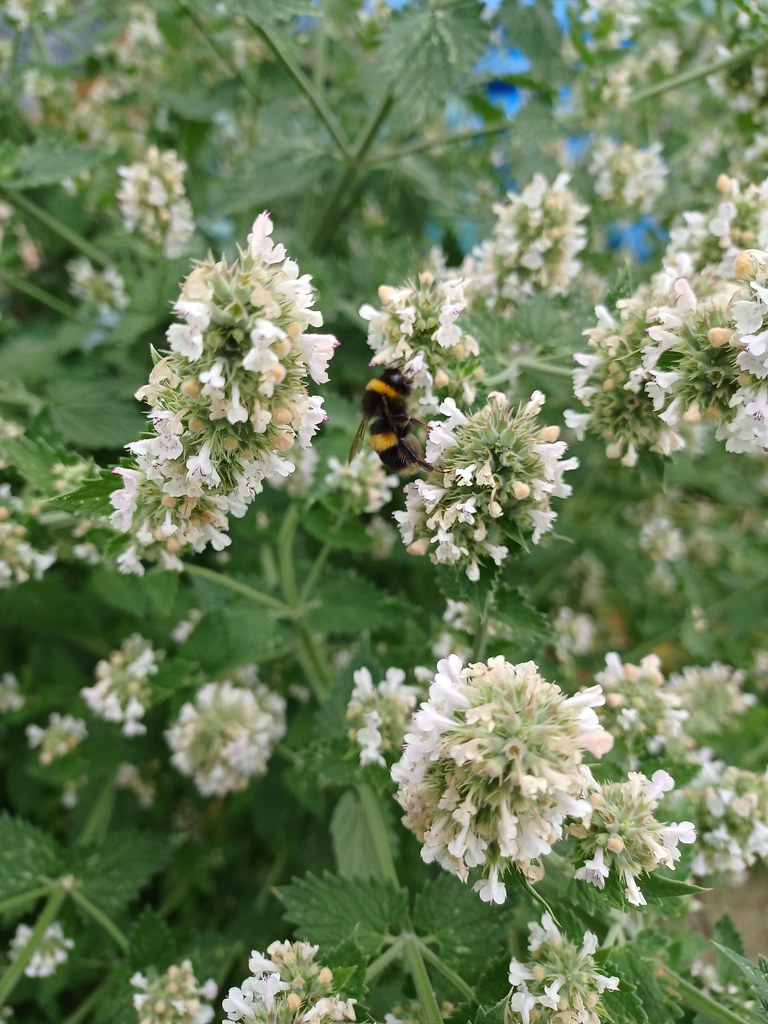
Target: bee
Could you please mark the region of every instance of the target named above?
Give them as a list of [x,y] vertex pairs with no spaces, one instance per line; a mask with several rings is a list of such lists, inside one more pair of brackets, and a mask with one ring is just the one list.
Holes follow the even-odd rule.
[[386,467],[399,472],[417,467],[429,472],[435,468],[425,461],[417,441],[410,434],[411,424],[426,426],[423,422],[409,416],[407,400],[412,388],[412,381],[408,373],[395,366],[388,366],[380,376],[369,381],[366,386],[361,403],[363,416],[351,446],[348,461],[351,462],[361,449],[368,424],[372,420],[369,433],[371,446]]

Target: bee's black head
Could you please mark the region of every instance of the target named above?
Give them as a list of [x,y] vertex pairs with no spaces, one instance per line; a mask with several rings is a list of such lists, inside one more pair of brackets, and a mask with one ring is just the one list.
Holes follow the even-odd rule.
[[411,377],[398,366],[388,366],[381,375],[380,379],[401,394],[408,394],[412,385]]

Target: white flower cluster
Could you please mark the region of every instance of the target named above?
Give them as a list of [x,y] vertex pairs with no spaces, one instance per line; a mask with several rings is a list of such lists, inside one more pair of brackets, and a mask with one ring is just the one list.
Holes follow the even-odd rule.
[[558,661],[565,664],[569,663],[572,659],[589,653],[593,646],[597,630],[595,621],[591,615],[581,612],[575,612],[571,607],[561,607],[557,612],[552,622],[552,627],[555,634],[555,655]]
[[315,299],[310,280],[287,255],[284,246],[271,242],[272,222],[265,212],[256,219],[246,249],[232,265],[211,258],[198,264],[185,281],[175,310],[180,320],[167,330],[170,351],[155,364],[149,383],[136,394],[150,405],[154,434],[127,446],[136,458],[135,467],[116,469],[124,484],[111,495],[114,529],[132,535],[132,543],[118,560],[122,572],[143,572],[140,557],[157,556],[169,567],[178,567],[176,554],[188,545],[198,552],[210,544],[218,551],[229,545],[228,515],[242,517],[265,481],[289,475],[296,467],[283,454],[296,443],[306,449],[323,418],[322,399],[307,394],[307,376],[319,384],[328,382],[327,367],[337,342],[332,336],[307,333],[308,328],[322,325],[322,315],[311,308]]
[[638,148],[628,143],[619,144],[604,136],[599,137],[593,148],[589,169],[594,178],[595,193],[603,199],[629,211],[644,214],[651,212],[657,198],[664,192],[668,168],[662,157],[662,146],[657,141],[646,148]]
[[345,999],[334,990],[333,972],[327,967],[314,962],[318,947],[304,942],[274,942],[266,949],[266,955],[254,950],[248,964],[251,975],[238,987],[231,988],[222,1005],[228,1020],[245,1024],[321,1024],[355,1020],[355,999]]
[[733,884],[745,881],[749,869],[759,862],[768,865],[768,772],[761,775],[714,759],[705,749],[699,756],[701,767],[699,774],[680,792],[678,802],[697,823],[698,842],[690,870],[696,877],[723,875]]
[[640,773],[630,771],[627,781],[610,783],[596,787],[589,799],[591,809],[581,822],[567,827],[567,835],[576,838],[576,859],[583,862],[573,876],[602,890],[613,869],[624,888],[624,896],[633,906],[643,906],[647,902],[636,880],[642,873],[649,874],[659,866],[673,869],[680,856],[678,843],[691,844],[696,841],[696,829],[692,822],[665,824],[656,820],[655,813],[663,794],[674,788],[674,781],[666,771],[657,770],[650,780]]
[[347,706],[346,717],[350,724],[349,738],[360,747],[359,759],[361,766],[376,764],[386,768],[387,763],[384,755],[400,749],[407,725],[421,693],[420,688],[405,684],[406,673],[401,669],[392,667],[386,670],[384,679],[374,685],[370,671],[363,667],[353,673],[354,686]]
[[723,279],[730,280],[733,276],[734,261],[739,251],[747,248],[768,249],[768,178],[758,183],[750,183],[744,186],[735,178],[722,174],[717,180],[717,188],[723,197],[708,211],[687,211],[682,214],[682,223],[672,228],[664,260],[666,266],[676,266],[685,276],[711,268]]
[[162,248],[164,255],[169,259],[181,256],[194,231],[193,210],[184,190],[184,177],[188,166],[174,150],[160,150],[153,144],[147,149],[143,160],[117,168],[122,181],[116,197],[127,233],[137,232]]
[[461,318],[468,305],[466,294],[467,281],[463,278],[447,276],[436,279],[432,271],[423,271],[416,280],[397,288],[383,285],[379,288],[380,310],[367,303],[360,308],[360,316],[369,322],[367,343],[374,353],[372,363],[376,365],[407,364],[415,385],[424,391],[423,404],[432,404],[432,388],[459,396],[468,404],[474,400],[477,382],[483,375],[477,357],[479,353],[478,341],[463,326]]
[[39,580],[57,559],[56,549],[52,548],[47,551],[39,551],[27,539],[28,529],[23,520],[29,515],[24,501],[12,494],[10,484],[0,484],[0,590],[32,580]]
[[402,820],[422,844],[421,857],[427,863],[435,861],[465,882],[471,868],[482,866],[486,876],[474,886],[485,902],[504,903],[507,889],[500,877],[514,866],[532,881],[543,877],[542,859],[562,835],[566,817],[581,819],[591,810],[585,796],[593,780],[590,771],[581,761],[585,750],[598,757],[611,748],[612,738],[600,725],[593,709],[605,700],[598,685],[568,698],[558,686],[541,678],[533,661],[514,665],[499,657],[463,668],[458,656],[440,660],[427,700],[413,718],[413,731],[406,734],[402,758],[392,769],[392,777],[398,784],[397,800],[406,812]]
[[87,737],[87,727],[84,721],[68,714],[62,715],[55,711],[49,717],[48,725],[44,727],[33,724],[27,725],[25,732],[30,749],[39,749],[38,758],[41,764],[46,765],[75,749]]
[[600,1000],[602,992],[617,990],[619,978],[601,973],[594,958],[598,945],[597,936],[587,931],[580,947],[560,932],[550,914],[545,912],[540,923],[532,922],[528,925],[530,935],[528,947],[532,960],[526,964],[512,958],[509,967],[509,981],[513,990],[507,1005],[506,1021],[527,1024],[599,1024],[608,1019]]
[[406,510],[394,513],[404,542],[412,554],[423,555],[429,551],[432,563],[462,566],[471,581],[479,580],[481,564],[490,559],[498,566],[509,556],[509,544],[522,544],[521,537],[535,544],[551,529],[557,514],[550,507],[551,497],[568,497],[572,488],[563,481],[563,473],[578,466],[577,458],[562,459],[568,445],[559,440],[558,426],[542,426],[537,419],[544,403],[543,393],[536,391],[528,402],[514,410],[503,393],[491,391],[485,406],[468,416],[449,397],[439,407],[446,420],[430,422],[426,457],[429,462],[438,462],[443,475],[441,483],[418,479],[407,486]]
[[589,207],[579,202],[568,187],[569,176],[562,172],[550,185],[542,174],[537,174],[520,194],[509,192],[506,203],[493,206],[497,218],[491,237],[474,248],[463,265],[462,272],[469,280],[468,292],[474,301],[478,300],[501,315],[510,315],[521,302],[539,292],[557,295],[566,293],[581,269],[581,262],[575,257],[586,246],[586,228],[580,223],[589,212]]
[[350,516],[375,513],[380,510],[391,501],[398,484],[398,475],[388,473],[377,454],[371,450],[365,450],[350,463],[343,463],[334,455],[327,460],[327,471],[323,481],[324,486],[330,490],[339,493]]
[[79,257],[68,262],[66,268],[70,278],[69,290],[73,296],[82,302],[86,309],[95,313],[104,320],[110,321],[115,313],[126,308],[129,303],[123,278],[115,267],[110,266],[98,271],[86,257]]
[[654,654],[646,655],[638,665],[624,664],[618,654],[611,652],[605,656],[606,667],[594,677],[605,693],[605,710],[603,717],[604,725],[628,751],[631,759],[638,757],[645,751],[653,756],[671,750],[682,753],[690,744],[684,731],[690,713],[682,706],[682,697],[667,686],[661,668],[660,658]]
[[179,965],[173,964],[163,973],[146,975],[136,971],[130,979],[132,987],[138,990],[133,996],[133,1006],[138,1015],[138,1024],[208,1024],[215,1017],[215,1011],[207,1001],[216,998],[218,987],[212,978],[200,985],[196,977],[190,960],[185,959]]
[[584,45],[589,49],[594,51],[605,49],[613,51],[619,49],[633,36],[635,27],[642,23],[641,4],[636,0],[579,0],[575,13],[579,21],[587,30]]
[[150,678],[158,672],[158,663],[164,656],[164,651],[154,651],[151,642],[137,634],[133,634],[124,641],[119,650],[113,651],[108,660],[101,660],[97,663],[95,671],[97,681],[95,685],[81,689],[80,693],[91,711],[99,717],[122,725],[122,734],[127,737],[142,735],[147,731],[142,721],[152,694]]
[[678,673],[670,674],[667,686],[668,691],[676,696],[689,715],[684,729],[698,744],[703,744],[724,730],[732,727],[735,718],[742,715],[758,701],[755,695],[744,691],[743,685],[746,680],[746,673],[719,662],[714,662],[708,666],[686,666]]
[[202,796],[221,795],[244,789],[253,776],[264,774],[274,746],[285,734],[286,700],[256,680],[255,666],[248,665],[231,675],[243,685],[237,685],[229,680],[207,683],[197,693],[194,701],[183,705],[175,722],[164,735],[172,753],[171,763],[183,774],[191,778]]
[[43,19],[50,21],[56,21],[62,13],[67,11],[68,6],[64,0],[7,0],[3,5],[3,16],[20,29],[28,28],[31,23],[38,23]]
[[676,583],[672,568],[686,556],[685,535],[667,514],[661,512],[644,519],[638,537],[638,543],[655,565],[648,579],[651,584],[663,591],[670,592],[675,588]]
[[[75,941],[65,936],[60,922],[53,922],[46,929],[24,971],[25,976],[38,978],[49,977],[54,974],[58,967],[67,961],[70,950],[74,948]],[[31,938],[33,929],[21,922],[17,927],[10,944],[9,955],[10,960],[16,960]]]
[[18,680],[14,674],[9,672],[4,672],[0,678],[0,715],[22,709],[25,703],[25,697],[20,693]]

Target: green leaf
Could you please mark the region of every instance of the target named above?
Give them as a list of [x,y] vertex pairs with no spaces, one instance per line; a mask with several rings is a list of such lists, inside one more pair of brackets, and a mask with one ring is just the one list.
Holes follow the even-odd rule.
[[[496,592],[491,614],[505,623],[510,632],[509,640],[517,649],[523,657],[532,655],[544,645],[552,641],[554,634],[548,618],[531,604],[527,597],[518,589],[504,585]],[[505,636],[505,644],[508,642]]]
[[649,903],[659,903],[667,899],[709,892],[710,889],[666,876],[655,873],[642,877],[642,891]]
[[337,869],[340,875],[347,878],[355,877],[368,878],[375,875],[375,849],[361,809],[357,795],[353,790],[349,790],[342,795],[335,808],[331,820],[330,829]]
[[428,881],[415,898],[413,912],[414,925],[421,934],[434,936],[438,943],[441,958],[467,977],[481,970],[488,961],[490,951],[503,944],[507,923],[489,904],[483,903],[471,889],[449,874],[440,874],[436,879]]
[[524,3],[519,0],[517,4],[506,2],[501,5],[498,17],[507,30],[508,37],[511,45],[520,50],[529,58],[535,70],[546,84],[556,84],[563,80],[565,67],[562,55],[562,31],[553,14],[550,0],[537,0],[534,4]]
[[175,941],[171,930],[161,916],[152,907],[145,907],[140,913],[130,938],[129,958],[132,966],[137,969],[153,966],[163,970],[175,957]]
[[412,125],[429,116],[445,103],[445,97],[472,68],[483,52],[488,34],[487,24],[482,23],[480,5],[437,10],[408,9],[398,16],[393,16],[385,27],[378,57],[378,64],[384,84],[397,97],[407,101],[409,121]]
[[[642,1009],[642,1016],[635,1019],[635,1024],[649,1020],[653,1024],[662,1021],[671,1023],[683,1013],[680,1005],[673,999],[669,988],[659,977],[655,957],[663,951],[664,939],[655,932],[648,936],[649,942],[644,942],[642,935],[639,941],[628,944],[610,953],[606,960],[605,972],[620,977],[619,993],[635,987]],[[609,1008],[608,995],[615,994],[606,992],[603,997],[606,1007]],[[634,1019],[616,1015],[617,1022]],[[614,1013],[614,1003],[610,1000],[610,1011]],[[649,944],[653,945],[653,951],[647,948]]]
[[326,872],[320,877],[309,875],[279,889],[278,893],[286,909],[286,917],[296,924],[301,937],[324,946],[333,946],[351,937],[367,955],[375,955],[398,924],[407,908],[407,892],[379,879],[343,879]]
[[21,894],[38,886],[43,879],[56,877],[60,869],[60,855],[58,846],[52,838],[40,829],[26,821],[3,814],[0,818],[0,901]]
[[126,830],[112,832],[107,840],[103,843],[74,854],[74,872],[80,880],[83,892],[109,915],[118,912],[135,898],[152,876],[167,866],[173,854],[173,850],[166,837]]
[[600,998],[608,1015],[608,1020],[613,1024],[659,1024],[659,1022],[649,1020],[635,986],[622,977],[619,986],[616,990],[604,992]]
[[400,617],[408,614],[407,607],[403,609],[403,600],[395,600],[366,579],[351,571],[338,571],[319,587],[313,597],[317,604],[312,613],[312,626],[315,631],[336,634],[355,635],[364,630],[374,631],[378,628],[388,625],[395,613]]
[[14,188],[27,189],[59,183],[66,179],[74,177],[91,167],[103,159],[103,155],[98,151],[75,145],[65,146],[57,140],[40,139],[29,145],[20,147],[15,154],[15,158],[10,164],[6,163],[5,174],[0,173],[6,186]]
[[505,1024],[507,1000],[503,999],[494,1005],[486,1008],[479,1006],[474,1019],[474,1024]]
[[61,440],[91,451],[102,449],[119,448],[138,437],[147,427],[137,404],[119,381],[105,379],[104,372],[94,366],[93,371],[82,371],[77,375],[72,371],[65,377],[58,377],[49,383],[47,390],[51,423]]
[[219,20],[226,11],[229,17],[236,15],[244,15],[257,21],[273,22],[286,21],[297,15],[311,15],[316,13],[316,8],[311,0],[226,0],[222,3],[217,0],[204,0],[204,4]]
[[[759,999],[764,1010],[768,1010],[768,962],[765,957],[760,957],[759,967],[745,957],[723,945],[713,941],[714,946],[729,960],[738,966],[753,988],[755,996]],[[761,1015],[761,1020],[767,1020],[768,1016]]]
[[364,952],[353,938],[348,938],[331,949],[323,952],[323,962],[332,970],[334,977],[334,987],[341,991],[346,998],[356,998],[359,1002],[363,1000],[368,990],[365,980],[365,968],[370,958]]
[[71,492],[53,498],[48,501],[48,505],[70,513],[75,516],[88,518],[106,516],[112,512],[112,507],[109,501],[109,497],[112,492],[122,486],[122,478],[109,470],[102,470],[98,478],[87,481]]

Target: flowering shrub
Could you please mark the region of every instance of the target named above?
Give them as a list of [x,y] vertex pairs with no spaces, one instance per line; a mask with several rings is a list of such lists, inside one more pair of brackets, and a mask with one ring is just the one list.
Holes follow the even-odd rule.
[[0,14],[0,756],[4,800],[0,823],[0,1018],[47,1024],[339,1024],[745,1024],[768,1016],[768,935],[743,909],[764,906],[768,837],[768,652],[766,642],[768,446],[768,16],[747,0],[658,4],[627,0],[254,0],[8,1]]

